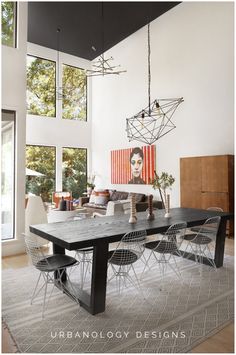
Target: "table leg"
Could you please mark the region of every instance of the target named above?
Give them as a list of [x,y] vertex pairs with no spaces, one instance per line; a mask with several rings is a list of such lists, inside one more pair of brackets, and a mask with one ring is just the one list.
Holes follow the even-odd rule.
[[[58,245],[53,243],[53,254],[65,254],[65,249]],[[62,281],[66,281],[67,277],[66,272],[64,272],[61,278]],[[54,273],[56,279],[57,278],[58,278],[57,272]]]
[[106,294],[107,274],[107,270],[108,248],[108,243],[101,243],[101,244],[94,246],[93,256],[92,275],[91,285],[90,304],[90,313],[95,314],[100,313],[105,311]]
[[225,245],[226,231],[226,226],[227,222],[225,219],[221,219],[221,220],[216,238],[215,252],[215,256],[214,259],[216,267],[220,267],[223,266],[224,252]]

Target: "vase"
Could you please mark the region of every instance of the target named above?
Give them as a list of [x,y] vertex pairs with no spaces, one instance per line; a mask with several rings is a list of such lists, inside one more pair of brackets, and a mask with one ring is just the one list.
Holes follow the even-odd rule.
[[170,196],[171,195],[167,194],[165,200],[165,213],[164,217],[169,218],[171,216],[170,213]]

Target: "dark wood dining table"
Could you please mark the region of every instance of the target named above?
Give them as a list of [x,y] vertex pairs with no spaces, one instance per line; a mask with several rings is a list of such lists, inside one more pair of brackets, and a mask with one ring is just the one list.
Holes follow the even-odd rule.
[[[125,233],[135,231],[146,230],[148,235],[165,232],[170,225],[179,221],[186,221],[188,227],[199,225],[203,223],[209,218],[218,215],[222,217],[216,238],[214,260],[217,268],[221,267],[223,264],[227,220],[233,218],[233,213],[187,208],[173,208],[170,210],[171,218],[164,218],[164,210],[154,210],[155,219],[151,221],[147,221],[147,212],[141,212],[137,213],[137,223],[133,224],[128,223],[129,215],[120,215],[108,217],[104,217],[90,218],[72,221],[34,225],[30,226],[30,231],[35,234],[53,243],[53,253],[65,254],[65,250],[75,250],[93,246],[93,259],[92,264],[91,287],[90,292],[83,291],[78,287],[70,291],[74,294],[75,292],[81,306],[94,315],[105,311],[107,275],[107,267],[109,244],[120,240]],[[194,260],[194,254],[187,254],[182,255]],[[203,259],[204,263],[211,265],[207,259]]]

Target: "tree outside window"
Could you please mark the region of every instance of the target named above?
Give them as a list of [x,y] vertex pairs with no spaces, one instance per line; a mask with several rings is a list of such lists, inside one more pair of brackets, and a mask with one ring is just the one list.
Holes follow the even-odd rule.
[[17,3],[13,2],[2,1],[1,4],[1,8],[2,14],[1,18],[2,22],[2,32],[1,34],[2,44],[7,46],[14,47],[16,46],[16,4]]
[[72,198],[78,198],[86,191],[87,173],[87,150],[82,148],[63,148],[63,191],[68,191],[72,192]]
[[43,176],[39,176],[29,175],[26,176],[26,193],[32,193],[36,195],[41,196],[44,202],[52,202],[52,194],[55,190],[55,171],[56,151],[55,147],[40,146],[32,145],[26,145],[26,168],[33,170],[34,172],[43,174]]
[[62,112],[63,110],[62,117],[65,119],[75,120],[86,121],[87,117],[87,79],[84,70],[79,68],[73,67],[74,66],[63,65],[63,74],[62,81],[63,93]]
[[56,62],[28,55],[27,58],[27,114],[51,117],[56,117],[56,96],[55,92],[56,88]]

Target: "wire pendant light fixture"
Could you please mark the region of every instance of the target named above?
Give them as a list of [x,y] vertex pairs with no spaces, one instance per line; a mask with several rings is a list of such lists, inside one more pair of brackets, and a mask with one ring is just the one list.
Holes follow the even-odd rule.
[[165,135],[176,127],[172,121],[172,117],[178,106],[184,101],[183,97],[179,98],[163,99],[156,99],[151,102],[151,96],[150,92],[151,80],[150,55],[151,57],[150,38],[150,24],[148,24],[148,106],[143,109],[139,112],[130,118],[126,118],[126,130],[129,141],[138,141],[150,145]]
[[[92,67],[92,69],[90,69],[86,70],[86,76],[89,77],[97,76],[116,75],[126,72],[126,70],[120,70],[120,65],[113,65],[112,62],[114,60],[113,57],[107,58],[105,58],[104,53],[104,44],[105,40],[104,27],[104,5],[102,1],[101,6],[101,19],[102,47],[102,53],[98,58],[97,60],[93,62]],[[96,52],[96,48],[93,45],[92,49]]]
[[60,61],[59,63],[60,55],[60,34],[61,30],[58,26],[57,31],[57,77],[56,94],[56,99],[59,100],[63,100],[64,96],[63,91],[63,87],[59,85],[60,81],[59,77],[60,69]]

